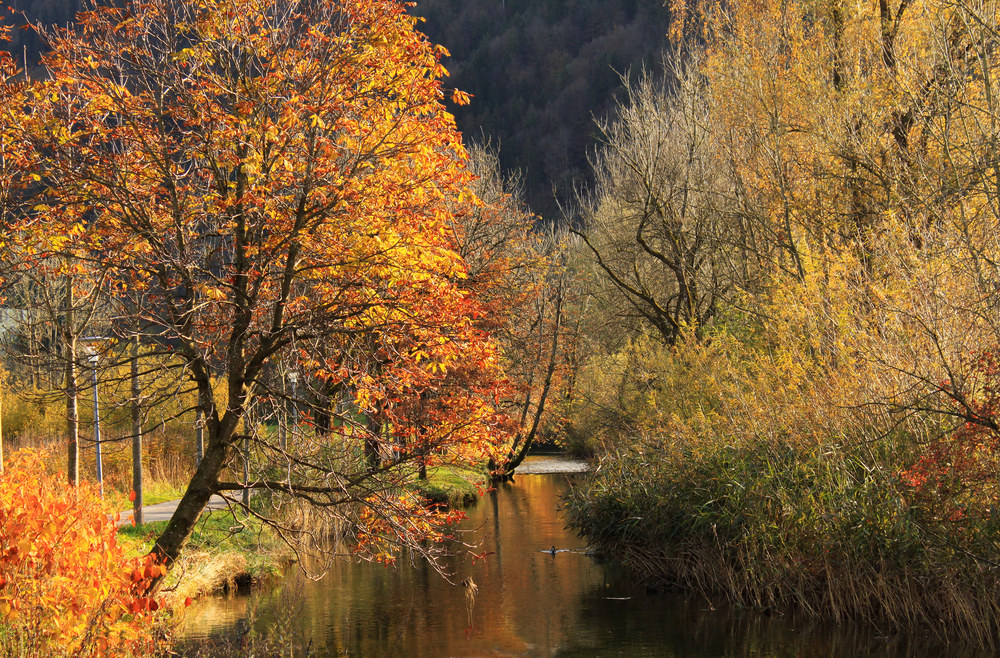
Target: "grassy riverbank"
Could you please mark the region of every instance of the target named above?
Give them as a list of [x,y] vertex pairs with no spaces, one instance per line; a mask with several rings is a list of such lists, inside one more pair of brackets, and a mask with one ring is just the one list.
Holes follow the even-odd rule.
[[456,466],[440,466],[427,468],[427,479],[423,480],[418,479],[413,481],[414,488],[431,503],[447,505],[451,507],[463,507],[476,504],[482,491],[487,485],[487,477],[484,471]]
[[[253,517],[237,519],[229,510],[212,510],[204,514],[191,537],[179,564],[174,568],[166,586],[176,600],[232,589],[267,580],[279,574],[295,557],[293,552],[270,527]],[[414,480],[411,485],[431,503],[459,507],[476,504],[480,489],[485,486],[486,475],[478,470],[448,466],[429,467],[426,480]],[[163,521],[134,526],[124,525],[119,532],[119,539],[133,555],[142,555],[150,551],[156,538],[165,529],[167,522]],[[292,523],[310,523],[299,518]]]
[[762,445],[728,446],[699,455],[675,447],[645,443],[641,450],[609,456],[587,487],[576,489],[569,505],[571,524],[587,535],[604,554],[616,558],[654,580],[677,585],[710,596],[721,595],[738,604],[760,610],[780,610],[794,605],[818,617],[872,622],[888,632],[923,626],[993,642],[1000,617],[1000,576],[994,566],[974,556],[995,554],[995,527],[957,536],[944,527],[928,525],[920,509],[908,505],[887,469],[876,469],[852,451],[828,454]]
[[[187,549],[171,573],[165,587],[176,600],[182,601],[187,597],[195,598],[205,594],[229,590],[267,580],[277,575],[293,558],[292,552],[275,534],[271,529],[254,519],[236,519],[228,510],[215,510],[205,514],[194,530]],[[155,538],[165,529],[167,522],[163,521],[135,526],[123,526],[119,531],[119,539],[133,554],[144,554],[151,550]]]

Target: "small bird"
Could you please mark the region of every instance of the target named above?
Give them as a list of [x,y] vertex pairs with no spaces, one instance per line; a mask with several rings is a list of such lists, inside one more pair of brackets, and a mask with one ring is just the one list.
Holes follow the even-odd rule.
[[556,555],[557,551],[558,550],[554,547],[556,546],[552,546],[549,552],[552,556]]

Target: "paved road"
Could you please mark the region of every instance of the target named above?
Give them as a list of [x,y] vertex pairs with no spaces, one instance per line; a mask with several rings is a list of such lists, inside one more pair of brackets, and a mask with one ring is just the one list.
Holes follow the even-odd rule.
[[540,455],[528,457],[515,471],[515,475],[534,474],[549,474],[580,473],[589,471],[590,467],[586,461],[568,458],[558,455]]
[[[575,473],[588,471],[589,466],[585,461],[564,458],[560,456],[534,456],[529,458],[516,469],[516,475],[531,474]],[[143,507],[143,519],[145,523],[170,520],[180,500],[173,500]],[[206,509],[227,509],[227,504],[221,496],[216,495],[211,498]],[[118,525],[124,525],[130,522],[132,517],[132,509],[121,512],[121,520]]]
[[[169,520],[175,511],[180,499],[164,502],[152,505],[147,505],[143,507],[143,521],[146,523]],[[206,509],[227,509],[227,503],[221,496],[215,495],[210,500]],[[131,522],[133,512],[130,508],[129,510],[121,512],[121,519],[118,525],[124,525]]]

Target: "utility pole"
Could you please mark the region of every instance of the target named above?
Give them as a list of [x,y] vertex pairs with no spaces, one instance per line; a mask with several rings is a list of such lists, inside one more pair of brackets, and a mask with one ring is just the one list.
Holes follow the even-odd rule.
[[100,495],[103,499],[104,492],[101,441],[99,412],[98,377],[99,354],[90,347],[91,353],[88,360],[92,367],[93,377],[93,409],[96,473],[99,487]]

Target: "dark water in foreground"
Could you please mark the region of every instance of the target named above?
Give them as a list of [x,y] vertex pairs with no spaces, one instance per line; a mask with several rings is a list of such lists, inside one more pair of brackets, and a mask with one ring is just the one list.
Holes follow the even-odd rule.
[[[181,640],[231,636],[251,622],[312,649],[313,655],[380,656],[905,656],[976,655],[964,648],[941,646],[928,637],[881,636],[877,630],[826,626],[777,615],[771,616],[709,605],[707,601],[675,594],[649,593],[611,565],[601,564],[586,553],[586,542],[565,529],[558,511],[559,498],[579,474],[518,475],[515,483],[488,495],[469,511],[464,526],[490,555],[473,563],[472,552],[463,549],[449,562],[456,582],[470,576],[479,587],[474,605],[470,606],[463,587],[449,584],[425,565],[402,561],[394,568],[343,561],[317,583],[293,571],[269,592],[250,596],[210,597],[188,609]],[[533,459],[532,470],[546,470],[542,457]]]

